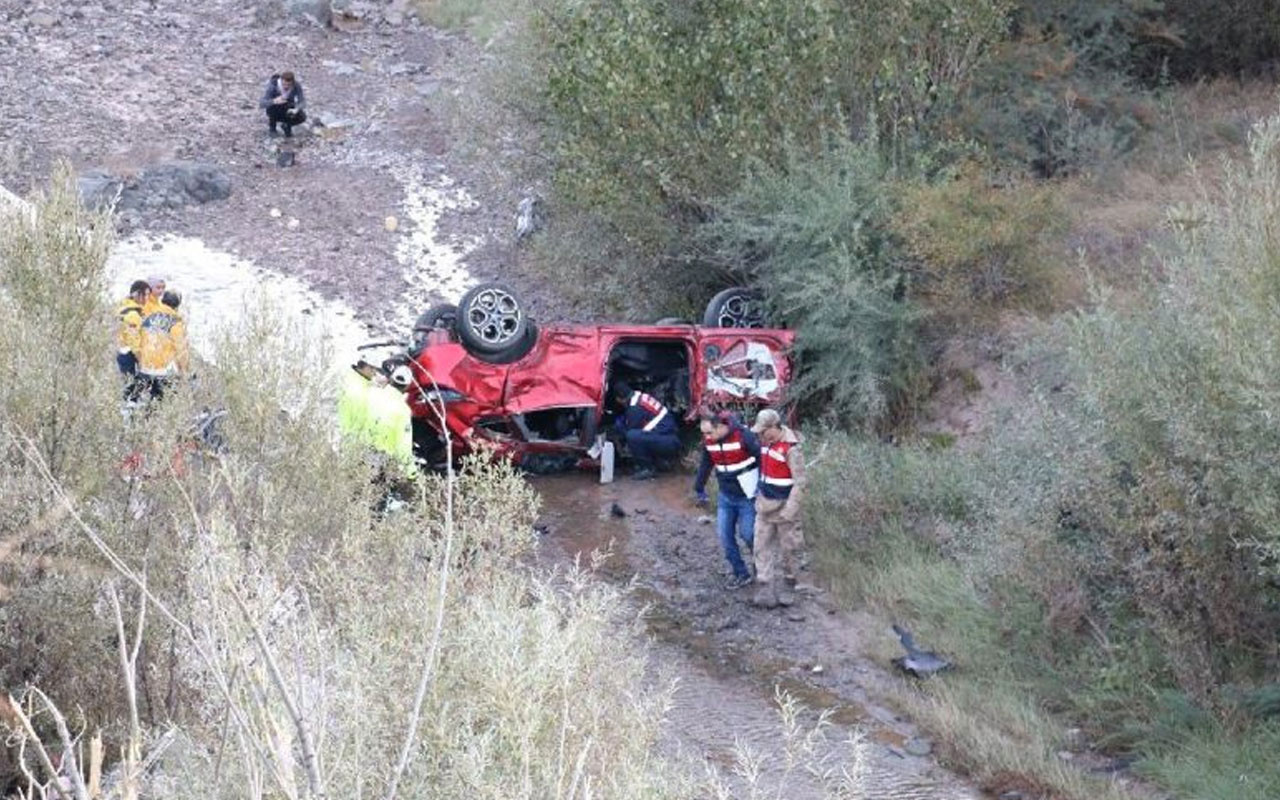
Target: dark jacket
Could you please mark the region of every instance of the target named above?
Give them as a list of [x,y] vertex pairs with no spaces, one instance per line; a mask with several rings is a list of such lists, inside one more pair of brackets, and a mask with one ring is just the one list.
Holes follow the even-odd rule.
[[[731,427],[728,436],[732,435],[734,431],[738,432],[742,439],[743,445],[749,455],[756,460],[757,466],[760,456],[760,445],[756,436],[749,430],[735,422]],[[737,498],[745,498],[744,493],[736,475],[726,473],[716,472],[720,493]],[[712,463],[710,455],[704,446],[702,452],[701,459],[694,485],[694,492],[700,495],[704,493],[707,481],[712,471]]]
[[[280,76],[278,74],[272,76],[269,80],[264,94],[259,103],[260,108],[265,109],[272,105],[274,99],[282,95]],[[305,108],[305,96],[300,82],[295,79],[292,88],[287,95],[287,102],[283,105],[300,111]]]
[[640,430],[663,436],[675,436],[678,432],[678,425],[673,415],[655,398],[648,394],[636,391],[631,394],[623,416],[625,429],[630,430]]

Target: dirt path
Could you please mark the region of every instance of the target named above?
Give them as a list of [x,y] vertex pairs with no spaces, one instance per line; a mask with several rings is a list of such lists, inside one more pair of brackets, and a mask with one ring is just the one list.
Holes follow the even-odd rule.
[[[660,660],[681,675],[669,724],[672,746],[722,764],[731,763],[737,740],[759,750],[776,746],[781,736],[774,702],[775,690],[780,687],[814,711],[829,711],[836,741],[859,729],[867,734],[868,797],[931,800],[981,797],[981,793],[927,756],[914,755],[926,741],[913,726],[873,700],[877,686],[896,679],[884,667],[859,658],[858,637],[889,635],[860,620],[838,612],[815,590],[803,593],[790,610],[762,611],[749,606],[749,590],[727,591],[721,588],[726,572],[712,525],[699,521],[704,514],[689,502],[689,476],[678,475],[643,484],[625,480],[603,487],[579,475],[537,479],[534,484],[544,499],[548,557],[554,560],[585,557],[595,550],[610,552],[599,570],[611,580],[635,582],[635,597],[648,607],[646,617]],[[626,516],[619,519],[611,508],[616,503]]]

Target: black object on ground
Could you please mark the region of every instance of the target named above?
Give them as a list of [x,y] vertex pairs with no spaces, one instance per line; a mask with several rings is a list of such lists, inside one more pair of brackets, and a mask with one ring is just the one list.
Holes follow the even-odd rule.
[[933,652],[917,648],[912,633],[895,623],[892,628],[906,651],[906,655],[892,660],[893,665],[913,677],[921,678],[954,668],[953,664],[949,661]]
[[618,503],[615,502],[611,504],[610,512],[613,517],[619,518],[623,518],[627,516],[626,512],[622,508]]

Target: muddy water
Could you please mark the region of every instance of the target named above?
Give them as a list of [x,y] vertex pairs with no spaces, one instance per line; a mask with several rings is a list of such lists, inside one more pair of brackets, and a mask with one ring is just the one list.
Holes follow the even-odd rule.
[[[547,539],[545,558],[589,560],[596,551],[600,574],[609,580],[633,583],[635,602],[642,606],[660,667],[680,677],[667,723],[665,747],[685,758],[731,772],[741,752],[780,752],[784,736],[775,698],[780,689],[811,710],[803,718],[811,726],[822,711],[831,724],[816,755],[825,770],[863,769],[864,797],[906,800],[977,798],[982,794],[929,758],[908,754],[907,743],[919,733],[908,723],[868,699],[865,685],[872,679],[889,680],[882,667],[858,661],[848,646],[849,626],[813,593],[788,611],[764,612],[748,606],[749,590],[726,591],[720,587],[726,573],[712,527],[689,502],[687,475],[639,484],[626,480],[602,487],[589,476],[564,476],[534,481],[543,499]],[[811,778],[786,777],[781,759],[764,765],[764,782],[786,780],[781,798],[823,797],[820,785]],[[857,750],[845,744],[854,736],[863,742]],[[614,505],[626,515],[616,517]]]

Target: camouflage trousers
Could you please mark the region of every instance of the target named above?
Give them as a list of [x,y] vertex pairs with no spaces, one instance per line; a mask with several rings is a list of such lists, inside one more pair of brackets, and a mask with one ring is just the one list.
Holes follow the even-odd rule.
[[786,501],[758,497],[756,501],[756,516],[753,547],[757,583],[766,583],[785,577],[794,578],[797,565],[797,555],[803,544],[803,536],[799,520],[786,520],[780,515]]

